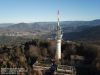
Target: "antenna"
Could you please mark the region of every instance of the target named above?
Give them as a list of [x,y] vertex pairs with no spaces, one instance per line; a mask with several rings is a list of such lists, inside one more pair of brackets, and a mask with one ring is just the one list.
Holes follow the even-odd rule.
[[59,25],[59,9],[58,11],[58,27]]

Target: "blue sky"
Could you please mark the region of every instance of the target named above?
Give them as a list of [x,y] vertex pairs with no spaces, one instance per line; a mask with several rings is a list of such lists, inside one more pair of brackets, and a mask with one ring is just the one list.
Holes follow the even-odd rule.
[[60,21],[76,21],[83,20],[87,21],[96,19],[100,19],[100,0],[0,0],[0,23],[13,23],[26,22],[24,23],[33,22],[41,22],[48,21],[46,22],[51,21],[57,21],[57,10],[61,11],[60,12]]

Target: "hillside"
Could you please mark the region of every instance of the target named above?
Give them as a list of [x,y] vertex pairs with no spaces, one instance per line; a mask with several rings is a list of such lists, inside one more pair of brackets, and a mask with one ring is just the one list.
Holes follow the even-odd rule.
[[29,24],[25,23],[17,23],[19,24],[15,24],[11,26],[6,27],[6,30],[9,31],[25,31],[30,29],[31,28]]
[[79,32],[83,30],[84,29],[91,28],[92,26],[87,25],[83,25],[81,26],[77,26],[67,27],[63,27],[62,29],[64,33],[75,32]]
[[66,40],[79,41],[83,41],[87,42],[100,44],[100,25],[97,26],[85,29],[81,30],[83,31],[77,32],[64,33],[64,36],[63,36]]
[[2,27],[0,27],[0,34],[2,34],[7,33],[6,29]]
[[[47,31],[51,29],[52,31],[51,27],[53,26],[40,25],[42,24],[36,23],[29,24],[27,23],[17,23],[19,24],[15,24],[10,26],[4,27],[7,32],[37,32],[35,33],[40,32],[42,32],[46,30]],[[0,30],[1,30],[1,29],[0,28]]]

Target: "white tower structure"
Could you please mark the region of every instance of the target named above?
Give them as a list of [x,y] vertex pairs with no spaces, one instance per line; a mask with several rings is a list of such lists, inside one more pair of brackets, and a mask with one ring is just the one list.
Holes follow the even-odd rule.
[[57,58],[60,59],[61,59],[61,46],[62,34],[61,28],[59,24],[59,9],[58,11],[58,22],[56,32],[56,48]]

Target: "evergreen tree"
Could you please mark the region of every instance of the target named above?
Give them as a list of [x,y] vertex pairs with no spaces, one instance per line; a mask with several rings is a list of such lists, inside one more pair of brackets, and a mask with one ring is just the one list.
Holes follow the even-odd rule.
[[31,60],[29,56],[28,58],[28,64],[32,63],[31,62]]
[[42,56],[40,54],[37,59],[37,61],[41,61],[42,60]]
[[25,52],[24,47],[26,46],[22,45],[21,46],[21,50],[24,55],[24,50]]
[[42,51],[42,55],[45,56],[47,55],[47,49],[45,47]]

